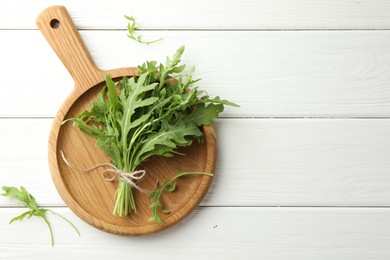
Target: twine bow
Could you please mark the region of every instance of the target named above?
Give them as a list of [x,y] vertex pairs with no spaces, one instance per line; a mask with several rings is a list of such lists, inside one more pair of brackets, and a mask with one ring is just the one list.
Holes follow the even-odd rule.
[[[64,151],[60,151],[61,156],[66,165],[72,169],[81,172],[85,172],[83,173],[89,172],[101,167],[109,167],[102,172],[102,174],[105,180],[110,182],[115,180],[117,178],[129,184],[130,185],[143,193],[147,193],[147,191],[138,186],[136,182],[142,180],[145,176],[147,171],[143,170],[138,170],[131,172],[124,172],[120,170],[114,165],[110,163],[104,163],[98,164],[90,168],[84,169],[79,169],[73,166],[66,158],[63,152]],[[113,173],[111,174],[106,174],[108,173]]]

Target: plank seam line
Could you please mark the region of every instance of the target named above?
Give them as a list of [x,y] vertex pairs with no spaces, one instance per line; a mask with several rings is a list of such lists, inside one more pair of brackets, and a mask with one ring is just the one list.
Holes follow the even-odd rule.
[[[345,28],[341,29],[331,28],[317,28],[309,29],[311,28],[289,29],[285,29],[277,28],[271,29],[251,28],[247,29],[233,28],[232,29],[226,28],[179,28],[181,29],[175,28],[168,28],[164,29],[158,28],[147,28],[143,29],[137,29],[137,31],[149,31],[154,32],[152,31],[159,32],[169,31],[176,32],[285,32],[298,32],[327,31],[331,32],[332,31],[389,31],[390,29],[384,28],[379,29],[373,28]],[[128,31],[124,27],[123,29],[117,28],[80,28],[77,30],[82,31]],[[38,31],[38,28],[0,28],[0,31]]]

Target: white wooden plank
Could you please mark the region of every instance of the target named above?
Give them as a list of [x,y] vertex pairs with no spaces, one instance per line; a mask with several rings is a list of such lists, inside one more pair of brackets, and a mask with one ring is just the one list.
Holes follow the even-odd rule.
[[[190,66],[197,65],[197,76],[203,79],[199,84],[212,95],[220,95],[240,104],[241,108],[227,109],[223,116],[234,117],[390,117],[390,111],[390,43],[390,31],[377,31],[279,32],[144,32],[145,37],[153,38],[164,36],[164,42],[146,47],[129,40],[124,31],[83,31],[82,36],[99,66],[105,69],[137,65],[147,60],[165,61],[165,55],[171,55],[182,44],[188,46],[183,61]],[[74,85],[67,72],[39,31],[0,31],[0,38],[8,40],[0,42],[0,69],[4,78],[0,84],[0,88],[3,94],[0,98],[0,116],[53,116]]]
[[[333,119],[224,119],[217,121],[218,147],[219,155],[215,179],[202,205],[213,206],[390,206],[390,190],[388,186],[390,182],[390,134],[390,120],[382,119],[349,120]],[[0,167],[3,173],[0,177],[0,185],[25,185],[42,205],[64,205],[53,185],[47,165],[47,139],[52,119],[0,119]],[[6,198],[0,197],[0,206],[8,206],[15,205]]]
[[134,15],[138,20],[141,28],[184,29],[326,29],[390,29],[390,3],[385,0],[358,1],[344,0],[321,1],[299,0],[292,1],[284,0],[244,0],[239,2],[232,0],[211,0],[188,1],[168,0],[164,1],[154,0],[140,1],[136,3],[124,0],[107,1],[99,0],[92,1],[62,0],[31,1],[27,0],[17,1],[0,1],[0,28],[35,28],[35,20],[38,14],[47,6],[60,4],[66,6],[77,25],[81,28],[98,29],[103,28],[114,29],[126,27],[126,22],[123,18],[123,14]]
[[368,259],[387,260],[390,256],[389,244],[390,240],[390,209],[334,208],[201,208],[179,225],[161,233],[145,237],[125,237],[108,234],[93,228],[82,222],[66,208],[54,209],[72,220],[81,231],[81,237],[77,237],[73,230],[61,220],[52,218],[56,244],[52,249],[48,231],[43,222],[34,218],[26,222],[8,224],[8,220],[17,214],[21,213],[24,209],[2,209],[0,216],[0,227],[4,235],[0,236],[0,245],[1,257],[5,259],[100,259],[128,257],[146,259],[155,259],[159,257],[168,257],[172,259],[235,259],[239,258],[248,259],[324,259],[357,259]]

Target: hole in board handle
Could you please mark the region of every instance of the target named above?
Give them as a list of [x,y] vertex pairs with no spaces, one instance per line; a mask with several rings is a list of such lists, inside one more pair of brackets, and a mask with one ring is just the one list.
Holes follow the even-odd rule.
[[52,19],[50,22],[50,27],[54,29],[55,29],[59,28],[60,24],[60,22],[56,19]]

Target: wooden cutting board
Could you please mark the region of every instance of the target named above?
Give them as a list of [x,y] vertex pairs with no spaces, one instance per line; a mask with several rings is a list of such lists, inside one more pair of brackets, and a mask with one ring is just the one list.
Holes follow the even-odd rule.
[[[83,110],[89,107],[90,101],[94,99],[104,84],[105,74],[110,74],[112,78],[118,79],[124,76],[132,76],[138,73],[138,68],[122,68],[104,71],[96,67],[66,9],[62,6],[53,6],[44,10],[39,16],[36,22],[38,27],[74,79],[74,88],[59,110],[54,120],[49,139],[49,166],[54,183],[60,195],[71,210],[86,222],[97,228],[111,233],[123,235],[142,235],[161,231],[183,220],[201,201],[205,195],[212,181],[212,177],[201,175],[184,176],[177,180],[177,188],[173,193],[163,193],[162,203],[172,212],[166,215],[161,213],[165,225],[147,221],[151,215],[147,195],[134,189],[134,195],[137,208],[137,212],[125,217],[116,216],[112,214],[115,204],[114,195],[118,182],[105,180],[100,169],[88,172],[74,170],[65,163],[61,156],[62,151],[71,165],[81,169],[86,169],[96,165],[111,161],[101,150],[95,147],[95,140],[82,133],[70,123],[61,124],[66,119],[75,116]],[[214,126],[204,126],[202,130],[205,137],[203,143],[195,143],[191,146],[178,150],[186,155],[178,155],[172,158],[154,157],[141,165],[140,169],[145,169],[147,175],[138,185],[144,189],[149,190],[155,189],[157,180],[161,183],[168,178],[173,177],[176,173],[186,171],[201,171],[214,173],[216,160],[216,139]]]

